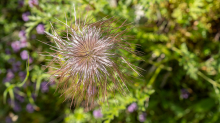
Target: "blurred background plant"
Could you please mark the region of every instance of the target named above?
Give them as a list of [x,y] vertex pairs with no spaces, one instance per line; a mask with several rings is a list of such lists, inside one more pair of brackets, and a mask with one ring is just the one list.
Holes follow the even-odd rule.
[[[219,55],[220,45],[220,0],[0,0],[0,7],[0,81],[0,118],[0,122],[13,123],[11,122],[23,123],[27,122],[34,123],[70,123],[95,122],[99,123],[104,122],[135,123],[133,122],[158,123],[176,122],[187,123],[187,122],[198,123],[203,122],[216,123],[220,122],[220,77],[219,73],[220,69],[220,59]],[[39,55],[39,52],[51,52],[48,46],[38,41],[49,42],[50,40],[45,36],[44,31],[52,32],[50,22],[56,23],[58,19],[65,22],[65,14],[70,18],[74,16],[74,5],[80,18],[84,18],[87,15],[96,21],[106,17],[115,17],[121,19],[115,25],[120,25],[125,20],[129,23],[128,27],[134,27],[125,34],[134,36],[136,40],[128,40],[129,42],[141,45],[141,47],[134,47],[139,51],[143,52],[142,61],[136,56],[123,53],[129,57],[129,62],[144,69],[141,73],[143,77],[138,77],[134,72],[124,69],[123,70],[131,75],[131,82],[128,86],[130,92],[126,97],[117,92],[108,96],[108,102],[98,105],[91,111],[85,112],[83,107],[73,107],[69,109],[70,102],[63,102],[63,97],[59,97],[59,93],[55,92],[56,88],[56,80],[52,83],[47,84],[48,76],[42,67],[52,58]],[[55,29],[64,30],[64,26],[54,23]],[[24,84],[20,84],[25,78],[27,74],[28,77]],[[5,103],[3,103],[3,97],[7,97]],[[29,57],[29,65],[27,66],[28,55]]]

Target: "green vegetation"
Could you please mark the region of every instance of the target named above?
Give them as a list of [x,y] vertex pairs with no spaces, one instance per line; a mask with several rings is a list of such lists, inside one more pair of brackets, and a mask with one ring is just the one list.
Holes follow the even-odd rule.
[[[105,122],[108,123],[134,123],[138,122],[153,123],[216,123],[220,122],[220,45],[220,0],[23,0],[0,0],[0,82],[0,121],[9,123],[12,122],[23,123],[27,122],[34,123],[82,123],[86,122],[97,123]],[[125,69],[121,69],[130,74],[129,79],[132,82],[126,83],[130,92],[125,96],[117,92],[108,95],[108,102],[101,103],[90,111],[85,112],[83,107],[75,107],[69,108],[71,101],[63,102],[65,100],[56,89],[56,82],[47,84],[49,76],[44,69],[51,57],[39,55],[42,52],[51,52],[50,47],[41,42],[50,43],[51,39],[47,38],[43,31],[51,32],[51,24],[58,30],[65,30],[65,26],[58,21],[64,22],[74,20],[74,6],[76,10],[77,17],[84,18],[88,16],[95,21],[112,17],[118,18],[118,20],[114,25],[119,26],[126,20],[128,30],[126,35],[130,35],[134,38],[126,40],[136,45],[131,46],[144,54],[136,56],[123,52],[129,59],[128,60],[133,64],[145,70],[140,72],[142,76],[138,76],[135,72]],[[26,84],[20,84],[24,79]],[[29,65],[26,64],[29,56]],[[95,112],[99,109],[103,110],[100,112]]]

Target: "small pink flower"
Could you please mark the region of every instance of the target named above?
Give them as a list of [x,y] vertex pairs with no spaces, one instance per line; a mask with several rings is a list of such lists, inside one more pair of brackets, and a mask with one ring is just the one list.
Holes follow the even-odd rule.
[[24,21],[28,21],[29,19],[29,17],[28,17],[30,14],[30,12],[26,12],[22,14],[22,18]]
[[14,41],[16,42],[12,42],[11,45],[11,46],[14,51],[15,52],[19,51],[21,49],[20,42],[21,41]]
[[19,33],[19,38],[22,39],[26,39],[26,34],[24,30],[21,30]]
[[25,50],[20,53],[22,60],[27,60],[28,58],[28,52]]
[[100,111],[102,110],[94,110],[93,112],[93,116],[96,118],[102,118],[103,116],[102,112]]
[[36,28],[37,33],[40,34],[44,34],[44,25],[43,24],[39,24]]
[[27,46],[27,40],[25,39],[21,39],[20,42],[20,47],[23,48]]
[[131,113],[135,111],[136,109],[137,111],[137,104],[136,103],[132,103],[132,104],[128,106],[127,110]]
[[32,7],[36,5],[38,5],[38,0],[29,0],[29,6]]

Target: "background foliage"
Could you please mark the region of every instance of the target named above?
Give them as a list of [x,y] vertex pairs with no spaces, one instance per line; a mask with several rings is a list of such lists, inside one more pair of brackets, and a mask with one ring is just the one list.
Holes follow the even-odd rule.
[[[216,123],[220,122],[220,94],[219,90],[220,86],[220,59],[219,55],[220,47],[220,0],[24,0],[0,0],[0,7],[0,82],[0,121],[9,123],[12,122],[22,123],[26,122],[37,123],[56,123],[107,122],[132,123],[136,122],[157,123],[174,123],[178,122],[185,123],[198,123],[203,122]],[[140,57],[145,61],[142,61],[136,56],[123,53],[128,56],[131,63],[145,69],[141,73],[143,77],[138,77],[135,73],[131,73],[127,70],[123,70],[134,76],[128,85],[130,92],[127,97],[117,93],[108,96],[108,103],[102,103],[90,112],[84,112],[84,108],[80,107],[69,109],[70,102],[63,102],[63,97],[59,97],[59,93],[55,92],[56,88],[56,82],[46,85],[48,76],[43,69],[42,65],[46,65],[50,57],[42,56],[38,52],[51,52],[48,46],[38,41],[49,42],[49,40],[42,31],[51,31],[51,23],[60,30],[64,30],[65,26],[61,25],[57,19],[65,22],[65,17],[71,18],[74,14],[74,6],[75,6],[78,17],[83,18],[88,14],[95,21],[114,16],[120,20],[114,25],[121,25],[126,19],[129,27],[133,27],[126,33],[135,37],[135,40],[129,40],[129,42],[142,45],[134,48],[145,53]],[[29,74],[28,78],[24,85],[19,84],[24,80],[28,72]],[[27,53],[29,54],[30,64],[26,67],[27,61]],[[3,98],[7,97],[6,102],[3,105]],[[98,114],[94,111],[101,111]],[[27,34],[23,34],[22,29]],[[19,47],[15,44],[19,42]],[[23,42],[24,46],[20,46]]]

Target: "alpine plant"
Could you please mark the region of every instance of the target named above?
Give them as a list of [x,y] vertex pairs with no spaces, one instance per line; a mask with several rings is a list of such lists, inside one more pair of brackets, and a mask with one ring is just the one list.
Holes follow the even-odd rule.
[[136,54],[135,50],[132,49],[130,43],[125,41],[124,38],[129,36],[123,36],[127,29],[122,30],[121,28],[126,26],[125,21],[118,27],[112,26],[119,20],[115,18],[104,19],[94,22],[86,17],[84,21],[77,19],[75,13],[75,23],[68,25],[67,21],[65,22],[60,22],[67,28],[58,35],[57,31],[54,29],[52,23],[52,34],[45,32],[49,37],[53,39],[55,46],[50,45],[51,49],[55,52],[51,52],[48,54],[54,58],[49,62],[46,68],[50,68],[49,72],[51,75],[50,79],[51,81],[55,79],[57,80],[57,89],[62,92],[61,96],[65,96],[66,99],[70,99],[72,105],[82,104],[88,107],[92,107],[99,101],[103,101],[107,100],[107,92],[113,92],[116,90],[125,95],[128,90],[125,84],[127,81],[127,74],[123,72],[123,68],[126,67],[138,73],[134,68],[138,68],[127,61],[122,52],[123,50],[132,54]]

